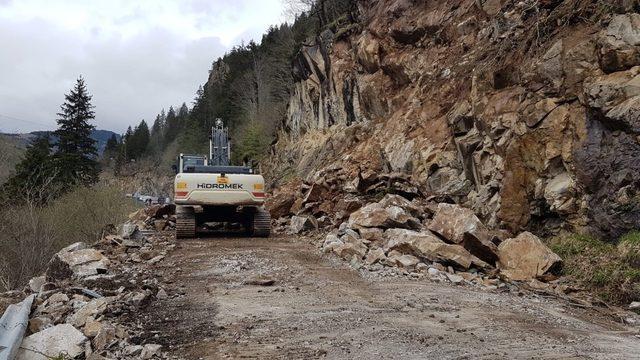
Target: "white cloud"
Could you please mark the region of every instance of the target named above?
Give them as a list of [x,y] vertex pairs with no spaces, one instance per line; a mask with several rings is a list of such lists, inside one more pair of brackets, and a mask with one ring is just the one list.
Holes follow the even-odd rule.
[[251,0],[127,1],[55,1],[33,0],[10,1],[0,0],[0,114],[39,123],[22,122],[0,116],[0,132],[29,131],[55,127],[55,114],[65,95],[79,75],[84,76],[96,107],[96,127],[120,132],[143,118],[151,122],[161,108],[186,102],[190,103],[198,86],[205,81],[212,61],[241,40],[259,40],[267,26],[281,22],[281,0],[255,1]]

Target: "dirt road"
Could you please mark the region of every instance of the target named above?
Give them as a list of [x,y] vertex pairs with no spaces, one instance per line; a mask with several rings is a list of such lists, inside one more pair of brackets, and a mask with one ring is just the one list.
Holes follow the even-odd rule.
[[[619,359],[640,358],[640,337],[598,313],[574,308],[560,301],[516,292],[499,293],[405,277],[383,277],[371,272],[354,270],[336,257],[321,254],[308,242],[290,236],[270,239],[226,238],[205,238],[182,241],[160,266],[159,276],[169,298],[152,303],[140,320],[144,336],[164,345],[175,358],[194,359],[242,358],[421,359],[499,359],[503,358],[570,359]],[[275,282],[270,286],[255,285],[270,280]]]

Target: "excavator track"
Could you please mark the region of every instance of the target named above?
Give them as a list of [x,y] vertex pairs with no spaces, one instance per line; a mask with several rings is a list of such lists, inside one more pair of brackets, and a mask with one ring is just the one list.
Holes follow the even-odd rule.
[[269,237],[271,228],[271,218],[269,212],[262,209],[258,209],[253,215],[251,230],[251,235],[255,237]]
[[176,214],[176,239],[194,238],[196,234],[196,224],[195,213],[192,208],[184,207],[178,207]]

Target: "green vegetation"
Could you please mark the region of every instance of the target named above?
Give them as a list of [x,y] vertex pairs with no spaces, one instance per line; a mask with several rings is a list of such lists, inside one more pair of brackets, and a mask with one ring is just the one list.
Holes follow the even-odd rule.
[[80,77],[69,94],[65,95],[65,101],[62,105],[58,121],[59,128],[53,133],[58,137],[54,153],[53,145],[50,141],[48,135],[40,136],[29,145],[21,162],[15,166],[15,174],[8,179],[6,183],[2,185],[2,195],[0,195],[0,202],[9,203],[35,203],[42,205],[78,185],[92,185],[98,180],[99,170],[95,141],[90,137],[94,126],[89,123],[94,117],[93,107],[83,79]]
[[97,159],[97,151],[95,142],[91,137],[91,132],[95,127],[89,123],[95,116],[91,102],[92,96],[88,94],[83,78],[79,77],[69,94],[65,95],[65,101],[62,105],[58,121],[59,128],[54,133],[58,138],[56,151],[51,166],[55,167],[57,173],[56,182],[67,188],[79,183],[86,185],[93,184],[98,180],[99,168]]
[[617,244],[608,243],[591,236],[576,234],[556,237],[549,240],[549,244],[552,250],[564,259],[563,273],[573,277],[592,290],[604,300],[609,301],[623,303],[640,300],[640,231],[633,231],[621,237]]

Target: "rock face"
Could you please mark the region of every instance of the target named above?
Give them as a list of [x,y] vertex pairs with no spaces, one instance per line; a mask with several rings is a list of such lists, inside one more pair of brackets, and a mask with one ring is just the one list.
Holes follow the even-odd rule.
[[544,274],[560,265],[562,261],[560,257],[554,253],[536,236],[528,232],[525,232],[512,239],[508,239],[500,244],[499,249],[500,260],[499,261],[499,267],[502,274],[513,280],[527,280],[535,278]]
[[[625,1],[605,8],[595,2],[576,0],[545,2],[536,16],[528,16],[527,2],[479,1],[471,0],[438,2],[385,0],[360,3],[360,23],[346,31],[325,32],[297,54],[293,67],[295,82],[284,125],[270,162],[274,179],[292,167],[306,183],[324,182],[336,168],[344,179],[332,189],[334,195],[339,192],[373,195],[392,191],[412,198],[421,193],[471,209],[489,229],[506,229],[513,233],[529,230],[545,236],[562,228],[593,231],[613,238],[640,225],[640,184],[632,177],[640,171],[640,132],[638,120],[640,72],[640,18]],[[377,219],[375,224],[352,216],[363,227],[378,226],[391,217],[375,205],[364,210]],[[539,33],[540,26],[562,30]],[[560,25],[558,19],[581,19]],[[465,244],[459,236],[449,241]],[[587,15],[580,9],[597,9]],[[475,244],[488,245],[482,237]],[[383,175],[389,180],[377,181]]]

